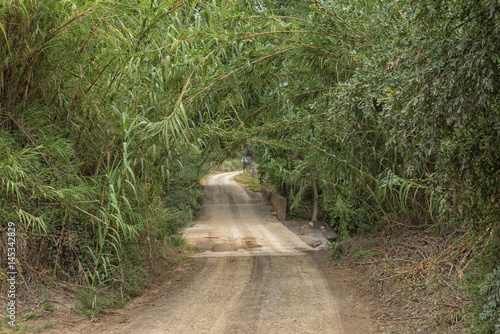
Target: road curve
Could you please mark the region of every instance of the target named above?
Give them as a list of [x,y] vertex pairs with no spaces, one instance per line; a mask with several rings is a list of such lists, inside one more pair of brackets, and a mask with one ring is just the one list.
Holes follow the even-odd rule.
[[268,208],[256,195],[246,191],[232,179],[238,172],[229,173],[214,175],[207,179],[205,186],[206,194],[204,199],[203,208],[195,226],[184,231],[184,235],[188,243],[197,246],[202,252],[195,256],[204,257],[266,256],[287,255],[305,255],[304,251],[312,251],[311,247],[307,245],[298,237],[273,217],[269,215]]
[[155,308],[137,315],[135,319],[105,331],[109,333],[211,333],[215,334],[234,333],[332,333],[343,334],[360,332],[350,325],[345,326],[339,310],[346,306],[344,301],[333,293],[331,286],[311,254],[313,250],[268,213],[267,207],[259,200],[257,195],[250,193],[232,180],[236,172],[210,176],[205,183],[206,193],[202,210],[195,226],[185,230],[184,234],[188,242],[198,247],[200,251],[194,256],[203,258],[204,264],[199,274],[186,284],[185,288],[171,294],[167,293],[155,302]]

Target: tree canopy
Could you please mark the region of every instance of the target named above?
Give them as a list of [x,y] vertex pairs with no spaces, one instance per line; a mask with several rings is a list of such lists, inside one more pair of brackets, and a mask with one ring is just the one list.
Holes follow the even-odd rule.
[[[320,201],[322,219],[337,229],[342,237],[392,228],[397,221],[407,219],[442,232],[447,226],[458,225],[476,235],[498,235],[500,168],[499,50],[500,46],[499,4],[496,0],[292,1],[139,1],[0,1],[0,160],[2,231],[7,221],[17,221],[26,257],[22,265],[31,280],[48,273],[69,279],[80,278],[95,288],[120,275],[123,286],[133,286],[123,274],[135,261],[129,250],[147,240],[146,255],[152,261],[153,249],[169,241],[180,226],[192,219],[200,197],[199,182],[211,162],[219,162],[245,145],[257,155],[260,172],[267,180],[291,196],[293,207],[309,197]],[[493,256],[485,266],[490,273],[500,263]],[[490,327],[495,315],[487,315]],[[489,245],[499,251],[498,242]]]

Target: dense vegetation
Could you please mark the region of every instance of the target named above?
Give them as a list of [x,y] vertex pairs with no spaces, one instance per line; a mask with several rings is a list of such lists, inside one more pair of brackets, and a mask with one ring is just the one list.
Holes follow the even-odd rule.
[[[0,40],[1,128],[0,147],[0,169],[2,193],[0,208],[3,230],[9,221],[16,222],[17,242],[17,259],[24,280],[29,283],[57,278],[89,286],[92,305],[99,290],[110,285],[121,286],[125,295],[134,295],[139,291],[153,257],[163,257],[163,245],[169,244],[178,227],[190,221],[197,207],[200,193],[197,183],[201,175],[200,152],[192,142],[193,135],[184,130],[188,121],[184,110],[177,100],[180,87],[174,84],[185,71],[181,63],[174,72],[164,57],[166,50],[155,42],[176,39],[184,34],[183,14],[174,12],[180,5],[166,3],[156,6],[138,2],[113,2],[1,1],[0,14],[2,36]],[[6,263],[6,249],[2,242],[2,263]],[[175,51],[178,45],[172,45],[168,52]]]
[[500,114],[499,93],[500,4],[495,0],[347,1],[157,1],[102,1],[98,2],[2,1],[0,5],[0,159],[2,232],[8,221],[17,222],[19,260],[25,281],[32,282],[53,276],[91,286],[94,294],[104,286],[121,285],[133,295],[148,263],[174,236],[178,228],[191,219],[199,196],[198,182],[210,162],[219,162],[243,146],[258,158],[261,174],[290,196],[295,207],[307,199],[320,205],[319,217],[335,227],[343,239],[353,235],[394,229],[401,223],[424,226],[444,238],[450,229],[462,231],[471,250],[482,249],[469,276],[471,293],[475,293],[474,320],[479,331],[493,332],[498,324],[499,269]]

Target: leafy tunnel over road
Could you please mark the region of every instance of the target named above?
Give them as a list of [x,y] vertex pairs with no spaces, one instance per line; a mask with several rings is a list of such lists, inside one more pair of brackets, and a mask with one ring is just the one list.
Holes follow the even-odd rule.
[[[97,302],[107,288],[114,288],[119,304],[140,292],[147,275],[167,252],[163,246],[176,236],[177,229],[189,223],[198,207],[198,182],[211,167],[240,150],[251,151],[264,179],[295,199],[298,208],[312,198],[322,212],[318,218],[335,228],[342,239],[405,227],[432,231],[442,242],[452,238],[465,256],[447,260],[459,274],[452,291],[465,284],[472,303],[455,306],[440,298],[432,318],[436,326],[479,327],[471,332],[492,332],[497,325],[499,312],[490,301],[498,300],[500,189],[500,59],[500,4],[499,0],[287,1],[128,1],[69,2],[1,1],[0,20],[0,191],[0,233],[7,231],[7,223],[16,223],[21,291],[27,297],[35,296],[35,285],[54,281],[75,284],[85,292],[82,310],[92,319],[102,311]],[[297,250],[286,241],[261,238],[274,225],[265,223],[247,237],[234,223],[229,233],[201,238],[206,264],[215,261],[212,256],[280,256]],[[241,202],[237,210],[228,212],[233,222],[253,209]],[[19,298],[18,316],[34,311],[33,305],[22,305]],[[7,248],[0,246],[0,267],[7,265]],[[409,271],[393,267],[398,273],[394,281],[399,284]],[[427,255],[402,260],[423,262]],[[441,275],[448,278],[454,270],[443,269]],[[427,288],[426,277],[419,275],[420,284]],[[0,296],[6,296],[5,284],[0,286]],[[435,296],[449,296],[438,288]]]

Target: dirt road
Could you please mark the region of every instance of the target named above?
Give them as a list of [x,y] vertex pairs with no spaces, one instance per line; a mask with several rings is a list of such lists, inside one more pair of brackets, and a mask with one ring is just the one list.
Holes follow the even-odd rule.
[[174,292],[158,291],[161,296],[151,305],[135,313],[133,317],[122,323],[94,327],[94,332],[111,333],[215,333],[337,333],[341,334],[374,332],[362,317],[349,314],[351,298],[325,275],[315,259],[315,251],[268,213],[268,209],[256,194],[250,193],[232,180],[236,172],[211,176],[206,181],[206,194],[203,207],[195,226],[185,230],[184,234],[188,242],[199,247],[200,252],[194,255],[202,265],[198,273]]
[[204,252],[196,256],[205,257],[219,257],[266,256],[304,255],[306,251],[313,250],[273,217],[269,215],[267,206],[256,195],[246,191],[232,179],[238,172],[213,175],[207,180],[205,187],[206,193],[201,214],[195,226],[186,230],[184,235],[189,244],[195,245]]

